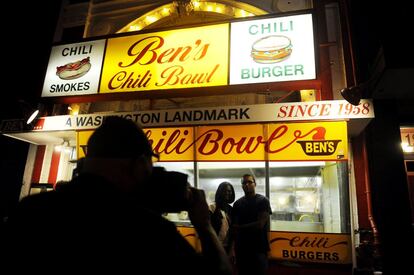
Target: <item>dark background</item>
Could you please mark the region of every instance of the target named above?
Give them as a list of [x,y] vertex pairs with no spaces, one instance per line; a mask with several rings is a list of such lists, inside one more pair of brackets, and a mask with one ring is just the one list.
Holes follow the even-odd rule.
[[[2,85],[6,90],[2,94],[7,96],[11,99],[19,99],[23,98],[34,101],[38,98],[42,86],[50,52],[56,25],[60,9],[60,0],[47,0],[43,1],[29,1],[25,2],[15,1],[6,5],[10,15],[1,17],[3,26],[9,26],[8,28],[4,28],[7,33],[3,33],[3,41],[8,41],[8,46],[3,55],[7,60],[9,70],[8,81]],[[15,110],[11,109],[3,115],[8,115]]]
[[374,68],[379,49],[383,49],[387,68],[412,68],[414,59],[413,49],[411,40],[413,32],[412,28],[414,25],[412,21],[414,17],[412,4],[408,1],[403,1],[390,3],[371,0],[349,0],[350,22],[353,47],[356,59],[356,71],[359,82],[368,80]]
[[[2,8],[1,24],[3,28],[2,39],[2,54],[3,60],[2,79],[0,91],[0,120],[13,118],[21,118],[27,110],[18,101],[23,100],[35,106],[39,98],[53,40],[54,33],[60,9],[60,0],[46,0],[44,1],[8,1]],[[29,144],[0,134],[0,214],[2,219],[6,216],[18,200]]]

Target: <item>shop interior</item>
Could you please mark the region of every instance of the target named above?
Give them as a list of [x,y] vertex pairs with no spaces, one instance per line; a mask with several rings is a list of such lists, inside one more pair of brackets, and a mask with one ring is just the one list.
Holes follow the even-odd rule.
[[[327,233],[348,233],[350,229],[349,222],[349,210],[347,188],[347,162],[323,162],[319,161],[297,162],[262,162],[172,162],[156,163],[155,165],[171,170],[182,172],[188,174],[190,184],[204,190],[209,204],[213,202],[216,189],[221,182],[228,181],[234,186],[236,199],[244,196],[240,181],[243,174],[251,174],[255,176],[257,185],[256,192],[269,198],[272,210],[271,221],[271,231],[280,231],[312,232]],[[181,225],[188,225],[188,218],[186,213],[170,213],[166,217]]]

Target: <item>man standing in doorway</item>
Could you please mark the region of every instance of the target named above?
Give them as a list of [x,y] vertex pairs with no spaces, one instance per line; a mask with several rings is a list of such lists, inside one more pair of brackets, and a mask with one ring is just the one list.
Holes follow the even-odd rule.
[[270,219],[271,209],[269,201],[265,196],[255,193],[256,183],[254,176],[248,174],[244,174],[241,180],[242,187],[245,195],[236,201],[233,206],[233,219],[234,245],[236,257],[236,264],[238,271],[238,275],[265,275],[268,265],[268,251],[270,250],[268,236],[270,225]]

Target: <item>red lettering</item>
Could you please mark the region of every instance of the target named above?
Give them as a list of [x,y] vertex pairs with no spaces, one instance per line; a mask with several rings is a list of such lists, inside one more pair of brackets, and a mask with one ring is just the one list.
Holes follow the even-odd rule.
[[[157,51],[164,46],[165,41],[162,37],[158,36],[150,36],[139,40],[132,44],[129,48],[127,52],[128,56],[135,57],[132,61],[126,64],[122,61],[118,63],[118,66],[123,68],[132,66],[137,63],[141,65],[148,65],[156,61],[160,64],[174,62],[177,58],[180,62],[184,62],[189,59],[193,55],[192,59],[196,61],[201,59],[206,56],[209,44],[205,44],[201,47],[202,41],[199,39],[195,41],[195,47],[189,46],[183,46],[176,48],[170,48],[165,50],[161,52]],[[196,52],[193,51],[198,48]]]
[[[123,65],[123,62],[119,62],[118,67],[129,67],[137,63],[138,61],[140,65],[147,65],[153,63],[157,59],[157,55],[156,50],[162,47],[164,43],[164,39],[159,36],[151,36],[142,39],[138,41],[131,45],[127,52],[129,56],[135,56],[135,59],[130,63],[126,65]],[[143,62],[139,62],[146,55],[148,60]],[[135,53],[136,48],[139,48]],[[139,50],[141,48],[143,50]]]
[[[290,239],[290,245],[293,247],[302,247],[321,248],[328,248],[333,246],[328,246],[328,244],[329,238],[321,237],[315,237],[312,239],[306,236],[302,240],[300,236],[296,236]],[[339,242],[333,245],[334,246],[340,244],[344,244],[343,242]]]
[[[197,51],[193,59],[194,61],[199,60],[203,58],[206,54],[209,46],[209,44],[205,44],[201,49],[199,49],[198,53]],[[201,41],[200,39],[195,42],[196,46],[196,48],[200,46],[201,45]],[[198,56],[196,55],[201,54]]]
[[[243,136],[238,138],[226,136],[222,130],[218,129],[210,129],[203,133],[201,133],[194,141],[192,135],[188,137],[189,131],[187,130],[175,129],[169,133],[166,129],[161,133],[162,137],[154,141],[151,130],[147,130],[146,134],[155,152],[159,154],[182,154],[186,152],[196,144],[198,153],[202,155],[212,155],[218,152],[225,154],[254,154],[260,146],[263,146],[266,153],[274,154],[284,150],[297,140],[315,133],[319,133],[320,127],[316,127],[305,133],[299,130],[294,131],[292,135],[286,137],[288,130],[288,125],[281,125],[271,132],[267,141],[262,135],[252,136]],[[319,150],[319,147],[316,147],[312,150]],[[281,140],[284,142],[282,145]]]
[[168,57],[168,56],[175,51],[173,50],[175,49],[171,48],[169,49],[168,49],[159,55],[158,59],[157,60],[158,63],[161,64],[165,63],[170,62],[169,59],[163,60],[164,57]]
[[[247,138],[245,137],[241,138],[240,142],[238,144],[236,152],[240,154],[244,152],[246,152],[249,154],[253,153],[263,141],[262,142],[263,138],[262,136],[257,136],[259,137],[249,137],[244,149],[243,146]],[[255,145],[251,148],[252,145],[255,140],[257,141]]]
[[119,88],[122,84],[116,85],[113,84],[114,80],[116,80],[118,82],[123,81],[125,78],[127,74],[125,71],[120,71],[111,78],[108,84],[108,88],[112,90]]
[[[186,137],[189,133],[188,130],[184,130],[182,133],[181,130],[177,129],[172,132],[167,139],[166,143],[164,138],[159,139],[153,148],[153,149],[156,153],[161,154],[161,153],[170,154],[174,152],[178,154],[182,154],[186,152],[187,150],[193,146],[193,143],[192,143],[186,147],[183,147],[184,142],[186,141]],[[146,134],[152,146],[154,142],[154,141],[151,137],[152,131],[147,129]],[[167,136],[168,132],[163,130],[162,135],[163,137]]]
[[181,52],[185,48],[185,50],[184,52],[179,59],[182,62],[186,60],[188,55],[192,49],[190,46],[186,46],[186,47],[178,47],[173,55],[169,60],[169,62],[173,62],[176,58]]
[[184,69],[183,67],[179,65],[175,65],[165,69],[161,74],[161,78],[166,80],[164,80],[161,84],[157,82],[155,85],[158,86],[163,86],[167,84],[170,85],[175,85],[180,81],[179,76],[183,73]]
[[[288,128],[288,127],[284,125],[277,128],[273,131],[269,137],[269,138],[265,145],[265,151],[271,153],[275,153],[280,151],[287,147],[288,145],[279,149],[271,150],[271,145],[273,141],[281,137],[282,136],[287,132]],[[289,145],[295,141],[296,139],[289,143]]]
[[298,112],[299,112],[301,117],[304,117],[306,112],[306,110],[308,106],[307,105],[301,106],[303,105],[299,105],[298,107],[297,105],[297,111],[295,115],[295,117],[298,117]]
[[[218,141],[222,139],[223,137],[223,132],[217,129],[213,129],[206,132],[196,139],[198,140],[203,138],[203,139],[200,145],[197,150],[201,154],[205,155],[209,155],[213,154],[218,150],[219,146]],[[209,150],[206,148],[208,144],[212,144],[212,148]],[[214,139],[210,138],[215,134],[216,138]]]
[[[188,135],[188,130],[184,130],[183,134],[184,136],[184,138],[180,138],[181,132],[180,130],[175,130],[171,135],[168,140],[165,146],[165,153],[167,153],[168,154],[173,152],[174,151],[178,154],[184,153],[184,152],[188,150],[190,146],[181,150],[180,149],[185,141],[185,136]],[[175,146],[174,144],[179,138],[179,141],[178,141]],[[171,150],[168,150],[169,147],[172,147]]]
[[[232,151],[235,144],[237,144],[233,138],[227,138],[229,139],[225,139],[222,145],[221,150],[223,154],[228,154],[232,152],[230,151]],[[226,147],[229,147],[227,150]]]
[[324,104],[326,103],[322,104],[321,110],[320,112],[320,116],[329,116],[331,109],[331,104]]
[[312,104],[308,109],[308,115],[312,117],[313,116],[317,116],[317,114],[318,110],[316,108],[315,113],[312,113],[312,111],[314,107],[318,108],[318,105],[314,104]]
[[278,118],[285,118],[287,114],[287,110],[285,110],[289,107],[287,106],[281,106],[277,115]]
[[121,71],[114,75],[110,80],[108,84],[108,88],[111,90],[118,89],[118,88],[123,89],[128,88],[126,89],[136,88],[147,87],[148,84],[151,79],[152,75],[148,69],[143,75],[139,74],[135,76],[133,71],[129,73],[128,75],[126,71]]
[[293,114],[294,108],[296,106],[290,106],[290,110],[288,116],[288,117],[292,117],[292,112]]

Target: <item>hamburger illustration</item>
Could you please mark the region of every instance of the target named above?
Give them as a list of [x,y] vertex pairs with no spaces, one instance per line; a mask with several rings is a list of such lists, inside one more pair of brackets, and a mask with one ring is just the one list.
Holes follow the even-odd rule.
[[64,80],[69,80],[79,78],[86,74],[89,71],[91,67],[90,59],[91,58],[87,57],[83,59],[75,62],[65,64],[65,65],[57,67],[56,75],[60,78]]
[[280,35],[270,35],[272,36],[267,36],[260,39],[255,42],[252,46],[251,55],[254,61],[258,63],[276,63],[281,61],[289,57],[292,51],[292,46],[291,41],[288,37]]

